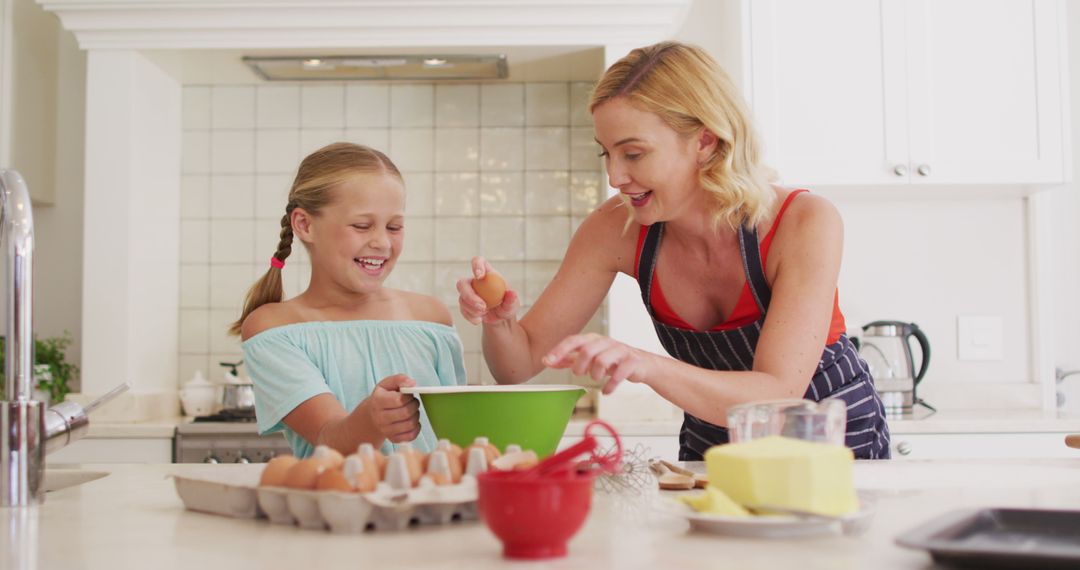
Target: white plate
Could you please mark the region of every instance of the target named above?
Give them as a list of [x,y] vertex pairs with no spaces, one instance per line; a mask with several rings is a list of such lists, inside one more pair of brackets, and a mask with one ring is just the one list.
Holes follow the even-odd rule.
[[539,392],[584,390],[583,386],[571,385],[537,384],[537,385],[517,384],[515,385],[477,385],[455,386],[425,386],[403,387],[399,390],[406,394],[438,394],[461,393],[485,393],[508,392]]
[[859,493],[860,509],[856,512],[836,520],[782,515],[730,516],[698,513],[687,505],[669,497],[661,497],[660,508],[663,512],[677,516],[688,521],[694,530],[740,537],[765,538],[790,538],[818,536],[832,534],[859,535],[867,529],[874,514],[872,498],[863,493]]

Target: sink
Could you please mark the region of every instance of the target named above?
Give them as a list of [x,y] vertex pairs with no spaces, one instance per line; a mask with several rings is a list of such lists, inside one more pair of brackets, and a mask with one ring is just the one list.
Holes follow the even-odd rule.
[[52,492],[72,487],[105,477],[109,472],[72,469],[46,469],[44,478],[45,492]]

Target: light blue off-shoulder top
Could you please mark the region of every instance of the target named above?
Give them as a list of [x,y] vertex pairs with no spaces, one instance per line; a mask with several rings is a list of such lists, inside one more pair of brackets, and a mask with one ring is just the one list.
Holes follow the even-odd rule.
[[[283,418],[304,401],[323,393],[331,393],[350,412],[371,394],[379,380],[395,374],[404,374],[415,380],[418,386],[461,385],[466,383],[462,344],[455,328],[443,324],[420,321],[354,320],[298,323],[267,329],[243,342],[244,363],[254,383],[257,423],[260,434],[282,431],[297,457],[306,457],[312,453],[313,446],[283,423]],[[413,443],[414,447],[425,452],[433,450],[437,440],[421,407],[421,433]],[[395,446],[386,440],[381,448],[384,453],[391,453]]]

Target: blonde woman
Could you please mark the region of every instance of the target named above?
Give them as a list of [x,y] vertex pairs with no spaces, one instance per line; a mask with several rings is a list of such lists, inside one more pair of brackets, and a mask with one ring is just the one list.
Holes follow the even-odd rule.
[[[502,383],[523,383],[547,366],[568,369],[604,382],[603,393],[609,393],[623,381],[642,383],[685,411],[680,438],[680,460],[700,460],[706,448],[727,441],[726,414],[730,407],[755,400],[838,397],[848,404],[846,443],[858,458],[889,458],[889,431],[867,367],[846,335],[837,293],[843,234],[841,218],[832,203],[808,192],[776,186],[771,171],[761,163],[759,146],[746,109],[731,81],[705,51],[685,44],[666,42],[634,50],[608,69],[596,87],[589,106],[611,186],[620,192],[591,214],[575,233],[559,271],[528,312],[518,321],[519,296],[510,288],[501,305],[488,310],[471,285],[494,268],[482,258],[473,259],[471,276],[458,281],[460,311],[472,324],[483,324],[483,352],[495,379]],[[636,278],[660,340],[671,358],[646,352],[598,334],[578,334],[599,306],[618,272]]]
[[[397,443],[411,442],[421,451],[431,451],[437,441],[415,398],[400,392],[401,386],[465,384],[461,341],[452,325],[450,310],[435,298],[383,286],[405,245],[405,191],[401,174],[385,154],[370,148],[348,143],[334,143],[316,151],[301,162],[285,206],[278,243],[266,273],[248,292],[242,315],[230,331],[242,336],[244,359],[254,381],[257,422],[261,434],[282,430],[298,458],[310,455],[316,445],[325,444],[344,453],[353,453],[360,443],[370,442],[389,454]],[[312,273],[306,290],[292,299],[283,299],[281,272],[296,239],[307,249]]]

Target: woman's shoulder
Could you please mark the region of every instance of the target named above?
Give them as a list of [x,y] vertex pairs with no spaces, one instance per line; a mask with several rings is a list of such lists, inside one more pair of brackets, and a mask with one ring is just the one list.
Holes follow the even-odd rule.
[[[843,223],[839,211],[831,201],[820,195],[796,189],[778,189],[776,212],[770,225],[775,225],[775,233],[771,250],[782,251],[789,249],[798,250],[798,247],[790,248],[786,244],[799,245],[810,245],[815,244],[823,246],[834,242],[839,245],[843,239]],[[790,199],[785,209],[782,205]]]
[[414,292],[397,290],[396,292],[406,304],[414,320],[432,322],[453,327],[452,315],[448,307],[441,301],[434,297]]

